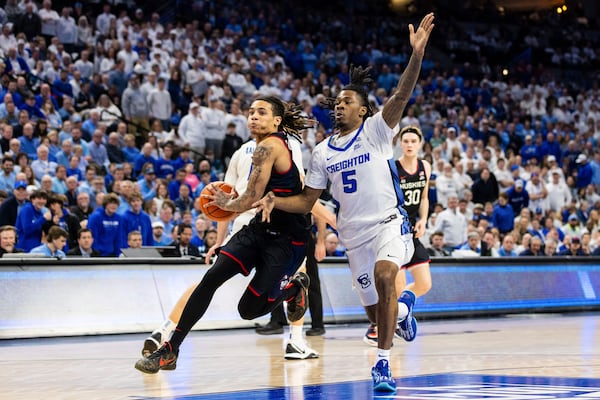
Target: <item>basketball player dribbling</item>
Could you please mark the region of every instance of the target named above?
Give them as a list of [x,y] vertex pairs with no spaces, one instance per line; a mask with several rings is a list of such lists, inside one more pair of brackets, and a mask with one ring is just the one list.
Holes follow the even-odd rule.
[[257,203],[264,219],[268,221],[270,210],[307,213],[330,181],[332,194],[340,206],[337,221],[337,227],[341,240],[346,248],[354,285],[370,320],[378,325],[379,331],[377,359],[371,371],[375,391],[395,392],[396,386],[389,363],[390,353],[398,316],[398,305],[395,283],[399,268],[410,261],[414,250],[412,230],[406,211],[402,209],[403,199],[398,187],[398,179],[392,155],[393,128],[398,124],[418,79],[426,45],[433,27],[434,14],[428,14],[421,21],[417,30],[409,24],[410,42],[413,52],[395,92],[384,105],[382,111],[374,115],[368,97],[366,86],[371,80],[367,71],[359,67],[351,70],[350,84],[342,89],[335,100],[334,115],[338,132],[318,145],[313,151],[302,194],[284,198],[269,193]]
[[[310,280],[304,272],[296,272],[304,260],[309,231],[309,225],[305,213],[290,213],[280,210],[266,224],[260,214],[233,236],[220,252],[215,262],[189,297],[177,326],[171,338],[152,354],[137,361],[135,368],[146,373],[156,373],[161,369],[170,370],[175,369],[180,345],[195,323],[204,315],[216,291],[222,284],[238,274],[249,275],[252,269],[256,267],[256,272],[238,303],[239,315],[245,319],[253,319],[266,314],[283,301],[288,301],[288,319],[292,322],[300,320],[308,307],[307,290]],[[292,160],[292,154],[288,142],[291,138],[299,138],[299,131],[307,127],[307,119],[300,114],[300,109],[291,106],[274,96],[261,96],[254,100],[249,110],[248,127],[256,139],[257,145],[252,157],[252,167],[246,190],[235,199],[213,185],[213,201],[206,205],[216,205],[223,209],[240,213],[249,210],[262,194],[274,191],[280,196],[294,195],[302,191],[301,174]]]
[[[252,167],[252,158],[256,145],[256,140],[250,140],[244,144],[233,154],[225,176],[224,181],[234,185],[237,193],[242,193],[246,190]],[[168,317],[159,328],[154,331],[144,342],[141,354],[146,358],[163,345],[171,336],[179,320],[185,306],[190,296],[198,284],[194,284],[187,289],[180,297]],[[290,323],[290,334],[286,345],[284,359],[301,359],[318,358],[319,354],[314,349],[310,348],[304,339],[303,334],[304,317],[297,321]],[[206,252],[205,263],[210,266],[212,257],[220,247],[224,246],[234,234],[250,222],[255,215],[255,210],[251,209],[236,215],[229,232],[229,220],[217,223],[217,243]],[[293,140],[289,142],[291,148],[293,160],[299,170],[303,172],[301,150],[299,142]],[[335,223],[335,216],[317,201],[312,211],[326,220],[331,225]]]

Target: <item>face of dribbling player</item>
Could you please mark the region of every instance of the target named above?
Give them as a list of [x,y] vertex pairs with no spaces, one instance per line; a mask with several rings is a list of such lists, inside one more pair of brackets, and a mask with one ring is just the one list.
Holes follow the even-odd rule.
[[249,109],[248,118],[248,127],[251,133],[258,141],[261,138],[277,131],[282,119],[280,116],[274,116],[272,106],[269,102],[262,100],[258,100],[253,102]]

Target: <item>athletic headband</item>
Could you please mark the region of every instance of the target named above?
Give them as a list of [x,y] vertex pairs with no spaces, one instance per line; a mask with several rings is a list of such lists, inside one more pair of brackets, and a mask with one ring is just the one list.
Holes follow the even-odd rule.
[[417,128],[412,126],[408,126],[408,127],[403,128],[400,133],[400,137],[402,138],[404,134],[409,133],[413,133],[417,135],[422,139],[422,135],[421,131]]

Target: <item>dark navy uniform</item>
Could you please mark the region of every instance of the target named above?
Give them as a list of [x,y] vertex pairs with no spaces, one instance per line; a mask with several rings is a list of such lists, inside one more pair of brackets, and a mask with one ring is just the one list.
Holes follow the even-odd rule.
[[[412,173],[405,170],[398,159],[396,165],[398,172],[399,180],[399,184],[402,190],[404,197],[404,203],[403,207],[406,211],[409,217],[410,223],[414,227],[419,214],[419,210],[423,193],[427,189],[427,177],[424,165],[421,159],[417,161],[417,170]],[[401,268],[409,268],[412,266],[424,263],[430,263],[430,258],[428,252],[419,239],[413,237],[415,250],[410,262],[406,264]]]
[[[310,225],[306,215],[290,213],[273,208],[270,218],[270,223],[262,222],[262,213],[258,213],[250,222],[231,238],[229,242],[220,250],[219,261],[227,260],[238,266],[242,275],[249,275],[254,267],[256,272],[240,302],[240,307],[251,297],[262,297],[266,295],[269,301],[274,301],[279,297],[283,289],[302,263],[306,254],[306,248],[310,231]],[[271,191],[278,197],[286,197],[298,194],[302,191],[302,184],[299,171],[292,161],[292,155],[290,150],[290,167],[287,171],[279,173],[273,169],[264,193]],[[285,142],[285,146],[289,149],[286,135],[279,133],[271,134]]]

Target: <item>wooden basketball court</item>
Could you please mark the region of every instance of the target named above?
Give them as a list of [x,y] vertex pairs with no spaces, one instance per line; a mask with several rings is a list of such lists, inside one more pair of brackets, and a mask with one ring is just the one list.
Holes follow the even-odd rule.
[[586,314],[549,314],[519,315],[488,319],[429,320],[419,323],[419,335],[412,344],[395,339],[391,363],[398,387],[396,395],[380,395],[372,391],[370,373],[376,350],[361,341],[367,325],[329,325],[324,337],[309,337],[308,342],[321,354],[319,359],[295,361],[283,359],[283,336],[259,336],[250,329],[207,331],[193,331],[183,343],[175,371],[161,371],[155,375],[145,375],[134,369],[145,335],[138,334],[13,340],[0,340],[2,388],[0,399],[87,399],[292,399],[296,400],[392,398],[405,399],[543,399],[566,398],[587,400],[600,398],[600,313]]

